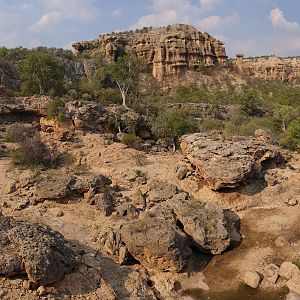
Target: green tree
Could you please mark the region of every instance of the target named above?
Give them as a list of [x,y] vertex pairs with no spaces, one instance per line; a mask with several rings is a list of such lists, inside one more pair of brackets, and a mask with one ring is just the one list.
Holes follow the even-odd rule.
[[122,98],[122,103],[126,108],[126,99],[129,92],[135,88],[138,84],[139,75],[143,69],[143,64],[141,60],[137,56],[133,55],[125,55],[118,58],[117,61],[111,63],[107,68],[108,73],[116,83],[120,91]]
[[198,130],[197,125],[194,119],[188,118],[182,110],[169,109],[162,113],[156,118],[152,122],[152,131],[157,137],[165,139],[167,142],[173,146],[173,150],[175,151],[180,137],[185,134],[195,132]]
[[258,109],[257,96],[254,92],[253,90],[247,88],[245,89],[244,90],[244,96],[243,94],[241,98],[241,102],[242,110],[249,116],[253,116],[257,115],[259,110]]
[[300,117],[298,117],[298,118],[290,123],[288,127],[285,135],[283,139],[282,140],[282,144],[286,147],[292,150],[295,150],[300,152]]
[[54,56],[46,52],[36,51],[31,51],[27,56],[22,63],[20,75],[21,83],[21,90],[24,95],[41,94],[49,94],[50,92],[56,95],[61,95],[64,90],[64,65],[56,59],[55,60]]

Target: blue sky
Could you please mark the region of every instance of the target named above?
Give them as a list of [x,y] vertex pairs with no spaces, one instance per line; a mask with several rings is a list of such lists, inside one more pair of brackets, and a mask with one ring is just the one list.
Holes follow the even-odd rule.
[[0,46],[13,47],[34,47],[39,45],[61,47],[70,47],[71,42],[96,38],[100,33],[138,28],[145,26],[161,26],[178,23],[185,23],[193,25],[200,31],[206,31],[224,42],[228,55],[233,56],[237,53],[243,53],[247,56],[266,55],[274,54],[283,56],[294,55],[300,55],[300,0],[127,0],[15,0],[0,0]]

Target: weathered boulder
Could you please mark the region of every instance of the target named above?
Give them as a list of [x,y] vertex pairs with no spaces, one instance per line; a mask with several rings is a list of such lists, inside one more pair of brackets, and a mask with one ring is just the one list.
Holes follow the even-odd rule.
[[192,252],[189,246],[189,238],[176,225],[174,218],[166,212],[164,217],[161,215],[153,214],[147,216],[140,220],[134,221],[124,226],[121,231],[122,239],[126,245],[131,255],[140,262],[143,266],[164,271],[179,272],[185,265]]
[[111,184],[111,180],[105,176],[98,174],[87,174],[85,175],[78,175],[67,176],[63,175],[51,176],[46,176],[41,182],[36,185],[35,197],[39,200],[60,200],[68,196],[73,195],[83,195],[88,192],[92,191],[94,195],[99,192],[104,188]]
[[281,264],[279,271],[279,276],[285,279],[291,280],[296,274],[300,274],[300,270],[299,269],[296,265],[291,262],[285,262]]
[[287,283],[287,285],[290,291],[298,295],[300,295],[300,272],[296,273]]
[[275,284],[279,276],[279,268],[277,265],[273,264],[269,264],[263,271],[263,274],[264,278],[262,284],[263,286],[268,287],[274,287]]
[[27,274],[29,282],[34,285],[46,285],[61,280],[65,274],[70,272],[75,269],[76,265],[75,255],[68,242],[64,239],[62,235],[46,226],[38,224],[31,224],[27,222],[14,220],[13,218],[3,216],[0,212],[0,275],[8,277],[18,275]]
[[113,105],[105,108],[98,103],[87,101],[74,101],[66,104],[66,111],[71,120],[75,130],[88,130],[105,133],[117,131],[128,132],[134,131],[139,136],[144,139],[151,137],[151,131],[144,117],[131,109],[124,108],[123,106]]
[[218,190],[224,188],[234,188],[244,183],[247,179],[262,175],[261,171],[266,163],[270,162],[279,163],[284,160],[282,150],[278,147],[262,142],[250,137],[234,137],[230,140],[225,140],[221,137],[212,137],[204,133],[194,133],[196,134],[186,135],[181,138],[181,148],[184,155],[196,169],[198,175],[206,181],[213,190]]
[[253,288],[257,288],[259,285],[261,281],[261,279],[260,275],[256,272],[251,271],[247,271],[244,276],[244,283]]
[[150,208],[155,205],[162,202],[166,201],[171,198],[178,193],[178,187],[174,185],[169,183],[161,182],[157,180],[153,180],[148,186],[147,197],[146,202],[147,200],[147,206]]
[[183,231],[191,237],[200,251],[209,252],[213,254],[221,254],[230,244],[230,237],[226,228],[226,222],[223,210],[215,202],[211,201],[205,204],[198,202],[174,200],[173,199],[168,202],[169,207],[172,207],[177,218],[183,226]]

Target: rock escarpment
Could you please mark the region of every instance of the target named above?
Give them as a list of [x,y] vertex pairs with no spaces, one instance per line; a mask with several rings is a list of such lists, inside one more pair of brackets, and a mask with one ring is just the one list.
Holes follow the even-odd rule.
[[278,147],[257,140],[253,138],[245,137],[234,137],[230,140],[225,141],[220,137],[214,138],[202,133],[196,133],[189,135],[183,136],[181,140],[181,148],[184,155],[196,169],[199,176],[204,179],[213,190],[219,190],[223,188],[234,188],[243,184],[247,179],[262,175],[261,172],[265,163],[279,163],[283,161],[283,150]]
[[244,58],[244,54],[238,54],[236,60],[235,58],[234,63],[237,67],[239,71],[249,76],[255,77],[267,80],[273,80],[278,79],[284,81],[291,81],[300,78],[300,57],[284,57],[270,56],[251,58]]
[[187,70],[196,70],[200,65],[211,66],[222,64],[227,61],[226,53],[222,42],[214,38],[207,33],[202,33],[192,26],[180,24],[155,29],[149,28],[142,31],[113,33],[111,34],[105,34],[94,40],[75,43],[72,45],[77,53],[88,53],[92,56],[100,54],[108,61],[113,61],[119,56],[125,53],[134,53],[145,60],[154,77],[160,80],[167,76],[172,76],[177,75]]

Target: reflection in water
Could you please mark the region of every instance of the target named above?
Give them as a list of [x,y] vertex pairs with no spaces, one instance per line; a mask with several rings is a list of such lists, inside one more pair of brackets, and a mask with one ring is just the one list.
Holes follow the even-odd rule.
[[192,289],[183,291],[182,296],[188,296],[195,300],[284,300],[288,293],[288,289],[275,290],[271,290],[253,289],[245,285],[241,285],[240,287],[234,290],[231,290],[218,293],[211,293],[198,289]]

